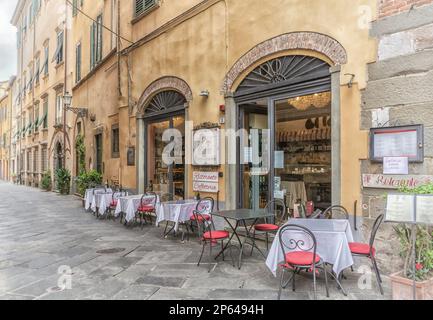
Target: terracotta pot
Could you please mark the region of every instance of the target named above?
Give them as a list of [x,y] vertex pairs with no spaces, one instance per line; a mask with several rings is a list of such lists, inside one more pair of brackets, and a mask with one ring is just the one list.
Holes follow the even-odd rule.
[[[392,287],[392,294],[393,300],[413,300],[413,280],[403,277],[402,276],[403,272],[399,272],[390,276]],[[416,292],[417,300],[433,300],[433,279],[420,282],[416,282]]]

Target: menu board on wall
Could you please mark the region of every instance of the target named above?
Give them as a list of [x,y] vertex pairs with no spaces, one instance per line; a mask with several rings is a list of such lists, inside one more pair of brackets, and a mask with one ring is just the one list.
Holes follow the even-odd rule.
[[380,128],[372,129],[370,137],[371,141],[370,146],[370,156],[372,161],[382,162],[385,157],[408,157],[410,162],[422,162],[424,157],[423,152],[423,125],[416,125],[414,126]]
[[390,222],[407,223],[415,223],[415,195],[388,195],[387,200],[386,212],[386,216],[385,220]]

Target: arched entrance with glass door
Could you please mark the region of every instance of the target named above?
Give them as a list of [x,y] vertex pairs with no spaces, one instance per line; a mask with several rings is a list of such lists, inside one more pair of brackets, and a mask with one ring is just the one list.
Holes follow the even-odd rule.
[[[182,94],[174,90],[165,90],[154,95],[144,110],[144,139],[146,146],[144,151],[145,167],[145,179],[147,190],[151,190],[155,192],[168,193],[179,199],[184,199],[186,190],[185,183],[185,111],[187,100]],[[174,144],[180,148],[181,149],[177,149]]]
[[288,55],[275,58],[264,62],[251,71],[241,82],[234,94],[239,117],[238,129],[245,129],[247,134],[241,136],[238,152],[239,165],[237,178],[239,191],[237,197],[238,207],[247,208],[263,208],[271,198],[281,198],[292,211],[297,203],[305,204],[311,200],[317,208],[328,208],[332,202],[332,152],[331,83],[330,64],[316,57],[304,55]]

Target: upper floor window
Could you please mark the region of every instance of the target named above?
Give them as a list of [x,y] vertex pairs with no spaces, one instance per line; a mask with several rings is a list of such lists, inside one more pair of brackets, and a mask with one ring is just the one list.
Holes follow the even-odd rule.
[[81,79],[81,50],[81,43],[78,43],[76,46],[76,59],[75,74],[76,78],[75,80],[77,84]]
[[102,40],[103,40],[102,33],[102,26],[103,22],[102,15],[99,15],[96,20],[97,21],[93,23],[90,28],[90,51],[91,49],[90,56],[90,68],[93,69],[102,59],[102,47],[103,49]]
[[49,66],[48,62],[49,56],[49,48],[47,44],[44,48],[44,64],[42,68],[43,70],[43,75],[46,76],[48,75],[49,71]]
[[56,118],[55,124],[58,125],[62,124],[63,120],[63,103],[62,94],[60,91],[56,96],[56,111],[55,120]]
[[135,0],[134,3],[134,13],[135,17],[137,17],[147,12],[151,9],[159,5],[159,1],[157,0]]
[[63,31],[59,31],[57,35],[57,47],[53,60],[54,62],[55,60],[56,64],[61,64],[59,63],[63,62],[63,51],[64,35]]

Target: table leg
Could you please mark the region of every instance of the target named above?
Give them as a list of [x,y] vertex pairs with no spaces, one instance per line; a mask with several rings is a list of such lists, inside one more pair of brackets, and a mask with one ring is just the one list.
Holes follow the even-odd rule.
[[239,226],[239,221],[236,222],[236,226],[234,228],[233,226],[229,221],[229,220],[225,218],[225,220],[233,231],[233,233],[229,239],[229,240],[223,249],[215,258],[216,260],[220,256],[226,251],[228,247],[232,245],[231,243],[232,239],[236,236],[240,246],[239,247],[240,251],[242,247],[242,243],[236,231]]
[[[246,237],[243,244],[244,247],[246,243],[252,246],[252,248],[256,248],[264,258],[265,259],[267,259],[267,257],[262,251],[256,244],[254,240],[254,238],[252,243],[247,243],[248,239],[251,239],[251,232],[253,228],[257,223],[259,220],[260,219],[256,219],[248,230],[246,223],[244,220],[243,222],[246,232]],[[242,248],[243,251],[243,246]]]

